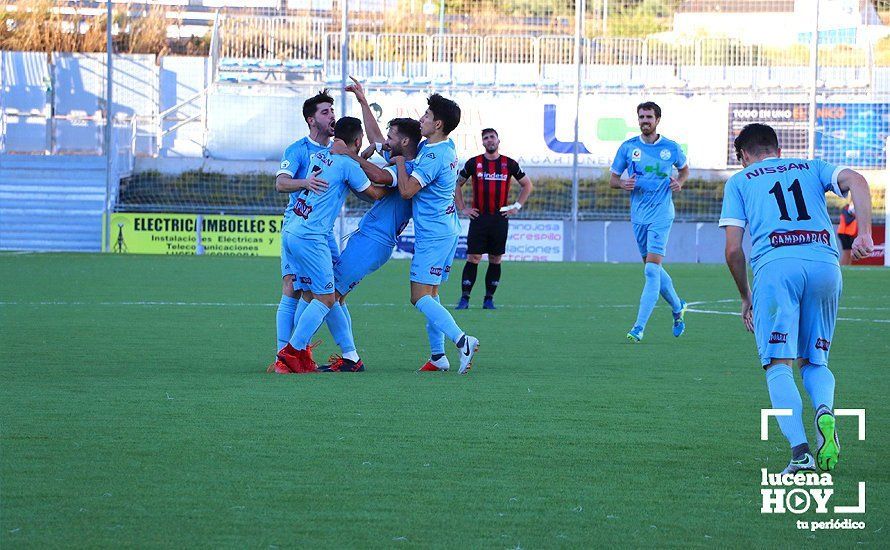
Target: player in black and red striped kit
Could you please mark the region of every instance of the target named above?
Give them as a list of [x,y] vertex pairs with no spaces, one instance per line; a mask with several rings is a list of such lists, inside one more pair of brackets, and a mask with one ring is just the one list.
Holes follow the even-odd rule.
[[[486,152],[468,160],[459,174],[455,202],[460,212],[471,219],[468,235],[467,261],[462,275],[462,296],[456,309],[467,309],[471,292],[476,279],[478,267],[484,253],[488,254],[489,264],[486,274],[486,290],[483,309],[494,309],[493,296],[500,282],[502,256],[505,252],[508,230],[508,218],[520,210],[532,192],[533,184],[516,161],[499,153],[499,135],[493,128],[487,128],[482,131],[482,142]],[[466,207],[460,189],[468,179],[472,179],[473,195],[472,207]],[[511,182],[514,178],[521,187],[517,202],[509,203]]]

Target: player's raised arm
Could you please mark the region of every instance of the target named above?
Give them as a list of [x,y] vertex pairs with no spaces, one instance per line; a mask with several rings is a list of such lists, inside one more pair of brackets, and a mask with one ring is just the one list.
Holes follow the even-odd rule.
[[874,245],[871,232],[871,217],[871,198],[868,184],[863,175],[849,168],[840,171],[837,177],[838,186],[843,193],[850,192],[856,214],[858,225],[858,233],[852,245],[852,258],[859,259],[870,257],[874,250]]
[[353,93],[360,106],[362,113],[362,117],[366,135],[372,145],[381,144],[385,141],[385,137],[376,120],[375,116],[371,110],[362,85],[354,76],[349,77],[354,83],[346,87],[346,91]]

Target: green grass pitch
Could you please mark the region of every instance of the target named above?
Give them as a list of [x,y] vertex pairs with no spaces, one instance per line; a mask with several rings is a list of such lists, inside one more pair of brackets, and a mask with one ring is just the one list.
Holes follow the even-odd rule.
[[[480,310],[482,288],[478,285],[469,311],[455,312],[458,323],[482,341],[472,373],[416,373],[428,351],[422,316],[408,304],[407,262],[393,261],[362,283],[350,298],[357,343],[369,370],[364,374],[266,375],[274,349],[274,317],[280,289],[276,259],[38,254],[0,254],[0,547],[24,546],[405,547],[513,548],[627,546],[885,546],[890,538],[889,440],[890,270],[846,268],[841,317],[832,347],[838,407],[867,409],[867,440],[857,441],[855,418],[839,418],[843,449],[832,504],[855,505],[858,480],[867,482],[866,515],[760,514],[760,467],[778,472],[789,459],[786,444],[773,420],[768,441],[759,441],[759,414],[770,403],[752,339],[736,316],[736,292],[724,266],[668,265],[679,293],[695,305],[682,339],[671,337],[669,310],[660,303],[640,345],[627,342],[642,284],[640,265],[506,263],[496,312]],[[836,517],[866,521],[864,531],[798,531],[796,521]],[[460,292],[456,275],[443,289],[443,302],[452,307]],[[325,328],[317,358],[336,351]],[[805,414],[812,443],[811,408],[804,392]]]

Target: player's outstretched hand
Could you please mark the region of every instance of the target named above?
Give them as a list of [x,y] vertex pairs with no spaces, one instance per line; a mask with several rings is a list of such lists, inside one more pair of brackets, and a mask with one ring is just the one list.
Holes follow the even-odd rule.
[[460,211],[463,214],[469,218],[474,219],[479,216],[479,212],[477,208],[467,207]]
[[670,179],[670,190],[673,192],[678,192],[682,190],[682,185],[676,178],[672,177]]
[[852,245],[852,250],[851,252],[852,258],[858,260],[869,257],[873,254],[874,248],[874,244],[871,235],[864,234],[856,237]]
[[747,331],[754,333],[753,316],[753,310],[752,303],[750,298],[746,298],[742,300],[741,317]]
[[320,194],[324,193],[328,187],[328,182],[322,179],[318,178],[315,174],[311,174],[305,181],[304,188],[315,193]]
[[349,77],[353,83],[352,85],[348,85],[345,89],[346,91],[351,92],[355,95],[357,100],[361,103],[366,102],[366,98],[364,89],[361,83],[354,77],[351,74]]
[[621,188],[627,191],[633,191],[635,187],[635,181],[636,175],[634,175],[628,179],[624,179],[620,180]]
[[340,155],[344,155],[348,153],[348,148],[344,141],[338,138],[335,138],[332,143],[330,149],[330,154]]

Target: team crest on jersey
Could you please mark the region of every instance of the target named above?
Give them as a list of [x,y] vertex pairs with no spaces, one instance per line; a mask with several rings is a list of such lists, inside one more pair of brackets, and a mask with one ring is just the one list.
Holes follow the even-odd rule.
[[671,152],[667,149],[662,149],[659,155],[661,159],[666,161],[670,159],[671,157]]
[[436,157],[434,153],[427,153],[426,156],[426,158],[435,159]]
[[817,338],[817,340],[815,344],[816,349],[818,349],[822,350],[826,352],[829,351],[830,345],[830,341],[822,338]]
[[281,162],[281,168],[284,169],[288,168],[290,164],[290,162],[286,159]]
[[632,150],[631,157],[632,161],[640,161],[642,156],[642,151],[638,148]]
[[293,212],[298,216],[303,218],[307,220],[312,211],[313,207],[307,204],[303,198],[297,200],[293,208]]

